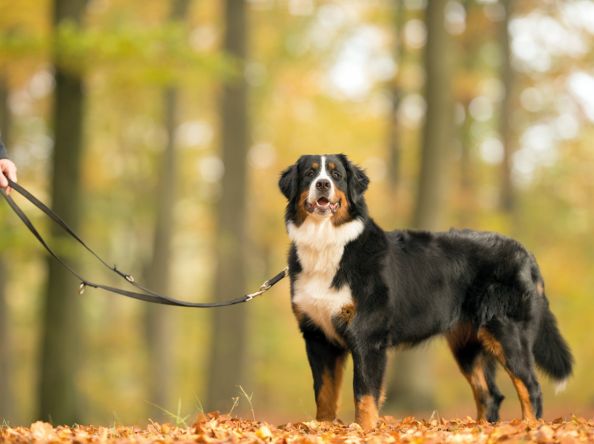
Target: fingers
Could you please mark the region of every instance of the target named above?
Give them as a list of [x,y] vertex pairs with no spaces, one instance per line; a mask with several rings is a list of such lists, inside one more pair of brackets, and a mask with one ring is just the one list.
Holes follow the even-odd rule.
[[15,164],[11,161],[3,158],[0,162],[0,189],[5,189],[7,194],[10,194],[10,189],[8,186],[8,181],[6,177],[17,183],[17,170]]
[[8,176],[13,182],[17,182],[17,169],[14,163],[10,161],[8,163]]

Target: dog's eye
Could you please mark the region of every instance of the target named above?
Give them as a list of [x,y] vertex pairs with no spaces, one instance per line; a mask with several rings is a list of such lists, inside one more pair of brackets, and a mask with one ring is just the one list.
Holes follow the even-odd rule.
[[315,173],[313,169],[308,170],[305,174],[308,177],[312,177],[316,174]]
[[339,180],[340,180],[342,176],[341,173],[336,170],[333,170],[331,174],[334,179]]

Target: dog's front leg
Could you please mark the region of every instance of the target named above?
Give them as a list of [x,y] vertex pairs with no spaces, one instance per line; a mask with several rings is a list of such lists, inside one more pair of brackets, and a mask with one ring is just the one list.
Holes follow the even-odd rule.
[[339,400],[340,389],[346,356],[346,350],[330,342],[321,331],[313,327],[309,326],[303,331],[303,335],[306,342],[306,350],[314,381],[314,390],[317,409],[316,418],[319,421],[333,421],[336,417]]
[[386,351],[385,347],[377,347],[376,345],[366,341],[362,341],[353,348],[354,378],[353,382],[355,399],[356,421],[365,431],[368,431],[376,426],[377,421],[379,417],[379,410],[381,401],[383,380],[386,364]]

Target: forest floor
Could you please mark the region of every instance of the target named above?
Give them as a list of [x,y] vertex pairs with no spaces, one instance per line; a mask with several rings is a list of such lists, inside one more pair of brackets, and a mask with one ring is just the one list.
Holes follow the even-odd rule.
[[345,443],[478,443],[511,442],[564,443],[594,442],[594,421],[576,417],[566,420],[560,418],[551,422],[540,421],[532,425],[518,420],[501,422],[496,424],[475,421],[469,418],[448,420],[442,419],[420,420],[410,417],[399,420],[389,417],[382,418],[377,428],[371,432],[365,434],[357,424],[323,423],[311,421],[274,426],[265,422],[249,420],[211,413],[199,416],[192,427],[180,427],[169,424],[150,423],[146,428],[127,426],[106,427],[94,426],[55,427],[45,422],[35,422],[29,427],[0,427],[0,443],[59,443],[63,442],[92,443],[122,443],[129,442],[140,443],[157,442],[161,443],[180,442],[219,443]]

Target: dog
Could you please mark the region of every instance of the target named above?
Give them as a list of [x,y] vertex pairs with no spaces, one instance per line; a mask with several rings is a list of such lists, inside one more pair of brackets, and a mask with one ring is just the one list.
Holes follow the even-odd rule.
[[534,256],[515,240],[496,233],[452,229],[446,233],[410,230],[384,231],[369,217],[364,195],[370,181],[365,172],[343,154],[302,156],[281,174],[279,186],[287,201],[285,221],[291,244],[288,256],[292,308],[303,336],[313,377],[317,421],[332,421],[336,418],[342,374],[347,354],[351,353],[354,365],[355,420],[366,431],[376,427],[382,400],[387,350],[392,347],[411,347],[439,334],[444,336],[461,371],[471,386],[477,408],[477,420],[497,421],[503,397],[495,382],[497,362],[508,372],[517,392],[524,420],[532,421],[542,416],[542,395],[535,371],[535,364],[555,381],[564,382],[572,374],[573,359],[568,345],[560,333],[544,292],[544,282]]

